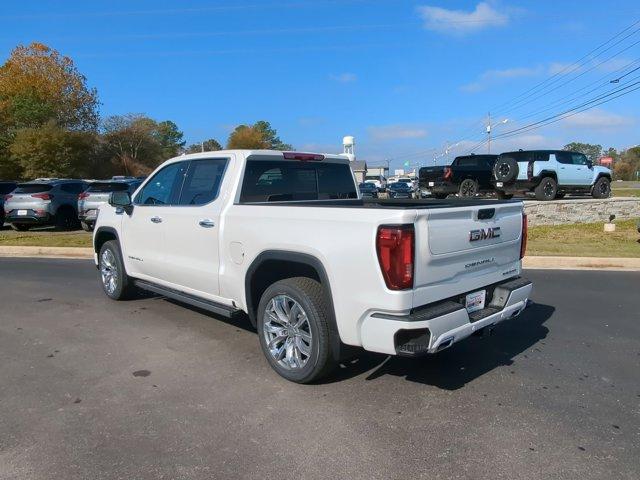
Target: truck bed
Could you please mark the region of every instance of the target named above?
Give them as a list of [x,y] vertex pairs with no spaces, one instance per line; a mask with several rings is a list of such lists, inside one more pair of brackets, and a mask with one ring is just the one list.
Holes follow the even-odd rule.
[[471,207],[486,206],[489,208],[496,205],[501,205],[513,203],[520,203],[521,200],[478,199],[474,199],[451,198],[451,199],[357,199],[331,200],[314,200],[271,202],[244,202],[243,205],[251,205],[299,207],[323,207],[346,208],[392,209],[433,209],[457,207]]

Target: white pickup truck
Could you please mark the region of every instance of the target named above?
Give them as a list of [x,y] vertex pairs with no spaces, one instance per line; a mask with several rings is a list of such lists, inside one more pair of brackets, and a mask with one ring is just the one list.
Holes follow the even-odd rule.
[[384,354],[414,356],[441,351],[458,341],[520,314],[526,308],[532,288],[531,282],[521,277],[521,259],[525,251],[527,225],[522,202],[486,200],[361,200],[347,157],[335,155],[257,150],[232,150],[180,156],[163,163],[131,196],[125,191],[111,193],[109,204],[100,208],[93,239],[95,260],[105,294],[115,300],[125,299],[139,287],[227,317],[245,312],[258,332],[260,346],[273,369],[288,380],[305,383],[319,379],[338,363],[345,344]]

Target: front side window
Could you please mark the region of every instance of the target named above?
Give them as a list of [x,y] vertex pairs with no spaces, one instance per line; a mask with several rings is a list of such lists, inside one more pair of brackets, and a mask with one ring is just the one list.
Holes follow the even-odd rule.
[[588,161],[587,158],[584,154],[578,153],[572,153],[571,155],[572,159],[572,163],[575,165],[581,165],[579,166],[587,165]]
[[140,205],[169,205],[175,202],[185,175],[188,162],[176,162],[165,167],[158,172],[149,180],[141,191],[136,195],[135,204]]
[[227,159],[206,159],[191,161],[182,189],[178,203],[181,205],[204,205],[214,200],[218,195],[227,162]]

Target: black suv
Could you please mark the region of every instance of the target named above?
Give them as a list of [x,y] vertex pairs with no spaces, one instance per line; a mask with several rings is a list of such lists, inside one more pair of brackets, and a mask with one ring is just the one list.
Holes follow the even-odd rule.
[[13,191],[17,186],[17,182],[7,181],[0,181],[0,230],[3,226],[5,221],[5,216],[4,201],[5,197]]
[[491,182],[494,163],[498,157],[497,155],[480,155],[457,156],[449,167],[445,167],[441,177],[427,182],[426,185],[420,185],[421,189],[429,192],[437,198],[441,199],[445,198],[450,194],[456,194],[461,197],[473,197],[479,193],[485,193],[493,190],[493,186]]

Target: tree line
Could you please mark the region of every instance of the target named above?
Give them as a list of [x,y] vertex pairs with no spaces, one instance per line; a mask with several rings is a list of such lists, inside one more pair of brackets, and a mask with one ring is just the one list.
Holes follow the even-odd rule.
[[615,179],[624,180],[636,180],[640,171],[640,145],[621,150],[619,151],[612,147],[605,150],[601,145],[576,142],[572,142],[564,146],[565,150],[577,151],[586,155],[589,160],[596,164],[598,159],[605,157],[611,157],[613,160],[613,173]]
[[[28,46],[17,46],[0,69],[0,179],[30,179],[40,177],[104,178],[114,175],[145,175],[168,158],[184,153],[221,150],[223,146],[215,139],[211,138],[196,144],[186,145],[183,133],[173,121],[153,119],[145,115],[131,113],[100,118],[98,92],[87,85],[87,80],[78,70],[70,58],[41,43],[33,43]],[[259,121],[251,125],[238,125],[227,138],[226,148],[240,148],[290,150],[292,146],[281,141],[275,129],[266,121]]]

